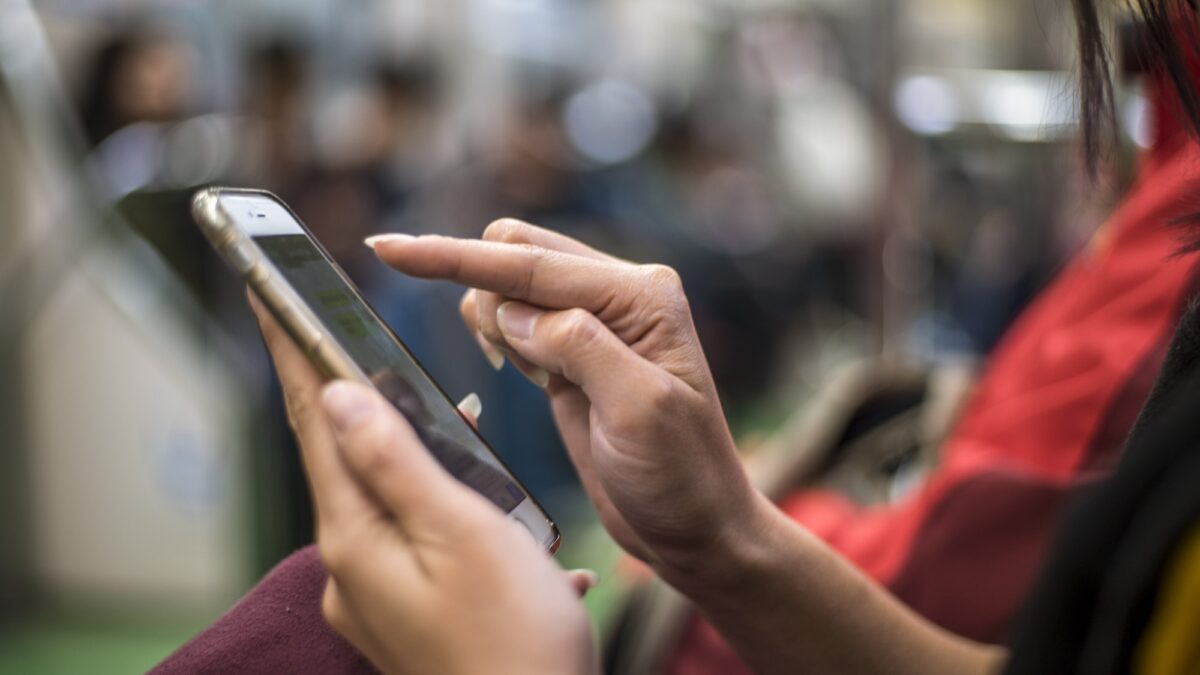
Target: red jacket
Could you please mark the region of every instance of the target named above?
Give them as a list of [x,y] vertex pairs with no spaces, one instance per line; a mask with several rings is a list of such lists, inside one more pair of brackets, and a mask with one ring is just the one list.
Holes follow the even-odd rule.
[[[1015,322],[993,354],[964,415],[941,449],[942,463],[923,488],[900,504],[862,510],[832,492],[799,492],[782,502],[783,509],[921,614],[952,631],[979,640],[1001,643],[1036,571],[1065,501],[1078,488],[1109,471],[1151,386],[1193,282],[1194,261],[1188,256],[1175,256],[1181,233],[1168,225],[1174,218],[1200,210],[1200,145],[1186,133],[1166,80],[1155,83],[1156,142],[1141,161],[1138,179],[1107,225]],[[745,668],[711,627],[694,618],[667,670],[678,675],[745,673]]]

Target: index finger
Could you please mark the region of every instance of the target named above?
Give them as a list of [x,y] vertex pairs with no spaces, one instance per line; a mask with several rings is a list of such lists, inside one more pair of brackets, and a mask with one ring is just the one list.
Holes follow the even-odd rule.
[[610,305],[624,292],[637,287],[634,265],[613,260],[589,258],[533,245],[462,239],[430,235],[419,237],[390,238],[375,245],[375,253],[389,266],[415,277],[447,280],[544,307],[556,309],[580,308],[597,313]]
[[488,241],[495,241],[513,244],[524,243],[588,258],[624,262],[615,257],[597,250],[571,237],[512,218],[502,218],[489,224],[485,229],[481,238]]

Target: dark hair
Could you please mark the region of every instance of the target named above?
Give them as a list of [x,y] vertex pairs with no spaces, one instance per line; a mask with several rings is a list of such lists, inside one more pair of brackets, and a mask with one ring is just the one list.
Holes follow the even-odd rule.
[[303,88],[309,76],[309,46],[302,41],[284,36],[270,36],[249,46],[243,56],[248,87],[252,87],[260,95],[268,99],[274,99]]
[[420,57],[400,61],[385,59],[375,63],[371,69],[370,77],[375,86],[393,103],[406,101],[421,104],[432,104],[438,100],[442,89],[441,74],[433,61]]
[[88,62],[86,75],[77,100],[78,108],[89,146],[94,146],[130,121],[121,117],[116,105],[115,96],[121,69],[142,50],[167,39],[165,35],[148,27],[136,24],[120,28],[97,47]]
[[[1165,74],[1176,88],[1181,112],[1194,135],[1200,135],[1200,97],[1191,67],[1193,61],[1200,58],[1200,27],[1195,0],[1125,0],[1131,9],[1139,14],[1145,39],[1144,52],[1138,56],[1145,59],[1149,67]],[[1080,117],[1085,155],[1089,172],[1094,173],[1102,152],[1104,132],[1115,129],[1115,105],[1111,75],[1111,53],[1105,40],[1102,20],[1095,0],[1072,0],[1079,42],[1080,92]]]

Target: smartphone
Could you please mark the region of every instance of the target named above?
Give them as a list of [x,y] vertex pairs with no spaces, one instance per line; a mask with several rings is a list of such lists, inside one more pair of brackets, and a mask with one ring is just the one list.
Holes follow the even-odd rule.
[[556,525],[389,327],[367,303],[352,282],[281,199],[266,191],[210,187],[195,194],[192,203],[193,216],[208,240],[245,281],[326,378],[355,380],[375,387],[408,419],[428,449],[453,476],[485,497],[527,529],[542,546],[553,553],[561,540]]

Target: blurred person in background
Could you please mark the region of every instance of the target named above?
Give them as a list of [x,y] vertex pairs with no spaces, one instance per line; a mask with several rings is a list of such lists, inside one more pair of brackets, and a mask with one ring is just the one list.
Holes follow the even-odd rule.
[[130,24],[117,29],[96,48],[77,102],[87,142],[92,150],[89,160],[92,173],[115,199],[136,190],[160,182],[166,172],[169,135],[173,126],[187,115],[193,86],[191,52],[186,42],[169,28],[146,24]]
[[94,148],[118,131],[140,122],[167,123],[179,120],[185,114],[189,84],[188,53],[178,38],[166,29],[140,25],[133,25],[118,29],[96,48],[83,81],[87,84],[78,101],[88,143]]
[[237,143],[239,160],[233,179],[247,181],[279,194],[286,199],[297,195],[299,182],[311,163],[312,144],[307,134],[305,112],[310,94],[312,65],[305,45],[289,37],[273,37],[260,40],[250,46],[243,55],[244,81],[241,87],[241,126]]
[[652,258],[678,269],[684,280],[698,331],[731,418],[758,404],[780,367],[782,343],[789,337],[789,325],[816,296],[849,306],[844,276],[851,266],[836,264],[839,257],[830,249],[814,255],[811,246],[789,241],[763,168],[751,160],[748,148],[761,144],[764,139],[740,130],[731,132],[721,118],[728,117],[713,92],[664,121],[649,156],[649,180],[657,182],[652,192],[667,195],[646,205],[640,215],[625,214],[629,220],[654,221],[643,226],[643,237],[653,237]]
[[[84,159],[86,170],[105,197],[113,203],[122,221],[164,258],[200,304],[227,327],[239,326],[229,309],[229,296],[237,292],[222,263],[195,228],[184,225],[178,217],[196,184],[222,176],[236,180],[243,179],[241,159],[251,160],[254,155],[235,152],[239,142],[257,137],[257,133],[243,134],[231,117],[213,110],[212,75],[193,31],[167,13],[159,17],[119,21],[98,44],[87,49],[75,103],[90,152]],[[248,328],[245,316],[239,325]]]
[[[511,221],[499,221],[478,241],[394,236],[374,244],[381,259],[413,276],[450,279],[474,288],[463,302],[468,328],[538,367],[529,374],[546,389],[564,440],[606,527],[618,542],[694,601],[715,628],[696,622],[669,668],[675,672],[735,672],[741,658],[760,672],[996,672],[1008,658],[1003,649],[984,646],[1007,637],[1066,500],[1114,468],[1194,281],[1194,260],[1176,254],[1180,238],[1165,225],[1187,215],[1196,188],[1200,115],[1195,18],[1184,4],[1145,2],[1146,17],[1159,57],[1152,80],[1157,139],[1142,161],[1141,176],[1107,226],[1020,318],[997,349],[964,417],[944,448],[941,467],[915,495],[893,506],[863,510],[832,493],[798,492],[776,509],[750,487],[729,436],[676,273],[662,267],[628,264],[561,235]],[[572,580],[558,573],[520,530],[435,466],[407,424],[372,391],[344,382],[326,386],[268,315],[259,318],[284,380],[318,504],[320,553],[333,574],[326,578],[312,549],[285,562],[236,609],[162,665],[162,672],[183,672],[220,662],[245,670],[363,669],[366,661],[321,625],[319,613],[374,663],[388,672],[588,672],[592,665],[587,623],[571,596]],[[1111,93],[1096,8],[1077,2],[1082,51],[1085,137],[1093,160]],[[1132,441],[1147,457],[1177,438],[1144,431],[1162,420],[1163,405],[1152,406]],[[1163,386],[1190,367],[1192,332],[1184,333]],[[291,630],[265,618],[284,605],[304,609]],[[1025,629],[1017,646],[1036,646],[1052,627]],[[1088,603],[1064,603],[1073,620],[1089,620]],[[1032,652],[1017,650],[1014,665],[1028,664]],[[1126,643],[1143,634],[1131,626]]]
[[431,62],[415,59],[400,61],[383,59],[366,69],[361,82],[334,96],[334,102],[317,111],[315,163],[304,175],[292,205],[337,261],[357,279],[364,279],[369,296],[379,280],[367,276],[377,269],[361,241],[384,228],[403,231],[409,220],[417,217],[411,205],[429,170],[421,164],[431,153],[429,146],[434,135],[436,116],[441,107],[439,74]]
[[519,77],[518,92],[510,110],[498,111],[496,123],[484,139],[473,145],[471,160],[456,177],[459,182],[444,195],[450,202],[441,217],[454,227],[464,228],[498,210],[516,214],[520,217],[550,223],[553,228],[579,236],[600,237],[616,244],[612,209],[603,171],[589,171],[585,160],[573,151],[564,124],[565,106],[573,89],[563,76],[538,73]]

